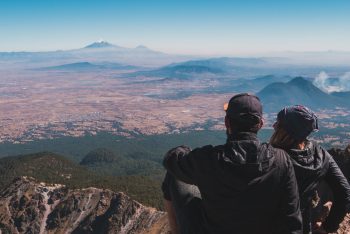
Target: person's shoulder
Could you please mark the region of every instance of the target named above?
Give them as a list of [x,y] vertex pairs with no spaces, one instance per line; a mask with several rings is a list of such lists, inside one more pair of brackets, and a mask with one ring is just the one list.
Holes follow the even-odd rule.
[[192,152],[196,154],[204,155],[208,155],[210,154],[215,150],[216,146],[210,145],[204,145],[206,146],[199,147],[194,149]]
[[308,144],[311,144],[311,147],[315,150],[321,151],[323,152],[327,152],[327,150],[316,141],[314,140],[308,140]]
[[317,141],[313,140],[307,140],[308,143],[306,144],[310,144],[312,148],[316,150],[316,149],[319,150],[326,151]]
[[225,145],[215,145],[217,146],[211,145],[207,145],[200,147],[196,148],[191,151],[191,157],[198,158],[202,160],[205,159],[211,160],[217,158],[218,156],[219,155],[223,153],[225,149]]
[[184,145],[182,145],[171,149],[171,150],[168,151],[165,157],[174,156],[174,155],[178,156],[182,157],[180,156],[190,155],[190,157],[197,157],[209,156],[213,154],[213,152],[219,151],[222,147],[223,150],[223,146],[219,146],[207,145],[199,147],[192,149],[188,146]]
[[328,163],[330,159],[333,159],[333,156],[322,146],[317,142],[315,141],[310,141],[311,145],[312,144],[314,152],[314,157],[317,158],[321,159],[323,162],[324,163]]
[[268,143],[262,143],[260,147],[260,152],[264,154],[262,157],[265,157],[265,160],[269,160],[274,162],[272,163],[275,164],[277,166],[287,165],[291,164],[291,159],[286,151],[282,149],[278,148],[275,147]]
[[284,158],[286,158],[288,157],[288,153],[284,150],[279,148],[277,148],[273,146],[269,143],[261,143],[260,148],[260,152],[271,155],[270,156],[270,157],[275,156],[276,158],[276,156]]
[[190,151],[191,153],[191,148],[188,146],[184,145],[180,145],[180,146],[175,147],[169,150],[166,154],[166,156],[175,155],[184,155],[189,153]]

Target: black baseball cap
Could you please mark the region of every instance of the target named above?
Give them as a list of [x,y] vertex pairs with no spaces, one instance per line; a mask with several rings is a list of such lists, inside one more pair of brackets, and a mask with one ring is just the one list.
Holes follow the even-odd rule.
[[262,106],[260,99],[256,96],[251,94],[245,93],[241,93],[232,97],[227,105],[225,105],[225,109],[227,116],[231,117],[232,118],[238,118],[248,116],[254,116],[260,119],[261,119],[263,115]]
[[319,130],[318,123],[318,119],[315,113],[308,108],[304,106],[300,105],[296,105],[292,106],[286,107],[279,112],[277,116],[277,121],[280,126],[292,137],[297,140],[302,140],[306,139],[308,135]]

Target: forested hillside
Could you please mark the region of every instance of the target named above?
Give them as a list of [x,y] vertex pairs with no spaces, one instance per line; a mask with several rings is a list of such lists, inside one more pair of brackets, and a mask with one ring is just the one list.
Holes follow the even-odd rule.
[[134,199],[147,205],[158,208],[162,207],[160,188],[160,181],[155,181],[145,176],[115,176],[101,175],[91,171],[86,168],[71,161],[62,156],[47,152],[33,154],[8,157],[0,159],[0,190],[8,186],[15,177],[26,176],[32,177],[40,182],[64,184],[69,188],[84,188],[88,187],[107,188],[117,192],[123,191],[124,192]]

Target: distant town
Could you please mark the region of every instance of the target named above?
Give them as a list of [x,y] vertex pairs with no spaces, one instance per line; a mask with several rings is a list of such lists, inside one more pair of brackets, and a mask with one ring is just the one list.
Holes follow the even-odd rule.
[[[347,88],[350,67],[344,66],[305,66],[303,62],[282,63],[274,58],[255,58],[223,57],[194,60],[187,57],[171,55],[151,50],[145,47],[125,48],[105,42],[97,42],[79,49],[66,51],[54,51],[42,53],[30,52],[0,52],[0,143],[24,144],[28,142],[45,139],[53,139],[67,136],[78,137],[106,132],[127,137],[138,135],[173,134],[191,131],[210,130],[224,130],[224,105],[234,94],[242,92],[256,93],[262,100],[266,112],[265,119],[265,128],[271,128],[276,116],[274,112],[287,105],[304,103],[316,111],[320,119],[321,131],[317,134],[313,135],[314,139],[329,146],[344,146],[349,144],[350,124],[350,105],[347,100],[350,96],[350,92]],[[332,92],[338,90],[343,92]]]
[[[151,89],[165,89],[165,87],[151,87],[115,78],[110,78],[112,74],[98,74],[94,73],[84,74],[65,72],[26,72],[13,74],[1,74],[8,79],[1,80],[0,90],[1,94],[0,131],[0,143],[8,142],[18,144],[23,144],[27,142],[45,139],[52,139],[66,136],[79,137],[86,135],[94,135],[100,132],[107,132],[118,135],[128,137],[134,134],[143,134],[148,135],[174,133],[180,133],[185,131],[224,130],[224,114],[223,106],[230,98],[231,94],[197,94],[179,99],[165,99],[148,97],[146,94],[151,92]],[[319,142],[334,146],[343,146],[349,143],[350,133],[350,109],[341,108],[319,110],[318,115],[320,119],[321,127],[320,134],[314,137]],[[270,129],[274,121],[276,114],[265,114],[265,127]]]

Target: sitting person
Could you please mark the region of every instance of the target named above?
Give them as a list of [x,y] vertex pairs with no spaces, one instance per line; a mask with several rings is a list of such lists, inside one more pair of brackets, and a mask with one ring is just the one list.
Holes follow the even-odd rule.
[[263,124],[262,117],[262,106],[259,99],[255,96],[247,94],[240,94],[231,98],[226,111],[225,122],[227,133],[227,141],[224,145],[214,146],[209,145],[192,150],[185,146],[179,146],[169,151],[164,158],[163,165],[168,170],[162,186],[165,202],[165,208],[168,213],[170,225],[173,233],[208,233],[223,234],[227,233],[264,234],[302,233],[302,225],[297,184],[292,164],[287,154],[282,150],[274,148],[270,145],[259,141],[257,135]]
[[318,130],[318,120],[315,114],[306,107],[297,105],[285,108],[278,113],[276,122],[274,126],[275,131],[269,143],[276,147],[286,150],[292,160],[298,184],[301,203],[301,210],[303,218],[303,227],[304,233],[312,233],[311,215],[312,207],[316,206],[315,201],[317,197],[317,193],[316,188],[321,181],[325,180],[332,190],[334,199],[332,208],[324,223],[318,224],[315,228],[319,232],[333,232],[337,230],[340,222],[342,221],[346,213],[350,211],[350,188],[347,180],[330,154],[315,142],[307,139],[311,132]]

